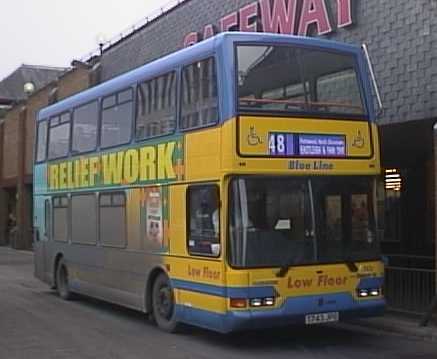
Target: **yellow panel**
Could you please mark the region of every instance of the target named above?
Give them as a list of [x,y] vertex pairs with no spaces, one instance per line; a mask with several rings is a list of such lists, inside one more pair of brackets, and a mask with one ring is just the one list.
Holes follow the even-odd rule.
[[220,133],[221,127],[215,127],[213,128],[187,133],[185,137],[185,145],[186,150],[185,155],[187,159],[186,164],[186,180],[205,180],[217,178],[219,173],[219,169],[221,165],[220,160],[221,148]]
[[370,277],[382,277],[384,273],[383,263],[374,261],[357,264],[359,270],[355,273],[350,272],[345,264],[320,265],[300,267],[292,267],[285,277],[281,278],[276,276],[278,269],[257,269],[236,271],[229,268],[227,275],[228,285],[237,287],[246,285],[255,286],[274,286],[281,298],[306,295],[313,295],[325,293],[342,292],[346,292],[355,293],[355,289],[361,278]]
[[222,297],[209,295],[185,290],[178,289],[174,292],[176,292],[177,303],[186,306],[218,313],[226,313],[226,298]]
[[180,255],[187,256],[186,243],[186,185],[173,185],[169,187],[169,199],[170,203],[169,220],[168,239],[170,244],[170,253],[173,255]]
[[130,249],[143,250],[143,242],[141,236],[140,229],[141,225],[140,212],[140,204],[142,197],[142,189],[131,189],[127,191],[127,201],[126,206],[127,224],[128,248]]
[[[271,175],[376,175],[380,174],[379,147],[378,134],[376,125],[361,121],[294,119],[250,117],[246,117],[238,119],[233,119],[225,122],[222,127],[222,173],[245,174],[261,173]],[[348,153],[351,158],[333,158],[308,159],[302,158],[275,158],[266,156],[268,149],[267,137],[270,131],[312,133],[343,134],[347,137]],[[254,132],[259,139],[256,144],[248,145],[248,136],[254,136]],[[243,156],[238,155],[237,141],[242,150],[247,155]],[[242,122],[241,129],[237,131],[237,121]]]
[[342,120],[287,118],[240,117],[239,122],[239,137],[240,153],[243,155],[259,155],[264,156],[269,154],[268,141],[269,133],[274,132],[297,133],[320,134],[333,134],[346,136],[347,150],[348,157],[368,157],[372,155],[372,146],[369,125],[368,121],[346,121]]
[[236,119],[232,120],[229,120],[224,123],[221,130],[222,132],[222,147],[223,151],[222,156],[222,168],[223,172],[229,172],[233,170],[236,166],[236,162],[238,162],[236,143]]
[[219,286],[225,286],[224,263],[219,259],[209,259],[205,257],[201,258],[201,257],[194,258],[190,257],[185,258],[169,256],[165,258],[165,263],[169,269],[169,274],[172,279],[176,279]]
[[237,287],[248,286],[249,284],[249,272],[245,270],[233,270],[235,269],[228,268],[226,273],[227,285],[233,287]]

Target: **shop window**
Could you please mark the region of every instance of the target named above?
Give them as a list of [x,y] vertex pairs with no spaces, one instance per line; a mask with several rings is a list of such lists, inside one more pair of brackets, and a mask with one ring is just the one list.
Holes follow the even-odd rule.
[[[69,237],[68,222],[68,205],[69,201],[67,196],[60,197],[53,197],[53,234],[54,240],[63,242],[67,242]],[[48,217],[46,220],[46,227],[47,225],[46,231],[48,231],[49,224]],[[48,213],[47,208],[47,203],[46,205],[46,217],[47,217]]]
[[210,58],[203,61],[199,61],[184,68],[182,74],[182,91],[181,120],[180,127],[183,129],[189,129],[209,126],[217,123],[218,119],[217,81],[216,68],[214,58]]
[[106,148],[127,143],[131,140],[133,111],[133,98],[132,89],[128,89],[103,99],[102,104],[101,144],[101,148]]
[[144,139],[169,134],[174,132],[176,125],[176,72],[171,72],[140,84],[137,91],[136,128],[136,139]]
[[37,139],[36,158],[36,162],[41,162],[45,160],[46,159],[47,139],[47,122],[48,121],[44,120],[38,123],[37,134]]
[[188,213],[187,217],[188,221],[187,225],[188,231],[188,249],[190,254],[212,256],[218,256],[220,252],[219,230],[220,226],[219,219],[219,194],[217,185],[208,185],[204,186],[193,186],[188,189]]
[[73,134],[72,149],[73,153],[81,153],[95,150],[97,141],[98,108],[98,101],[93,101],[74,110],[73,119]]
[[69,152],[70,134],[70,126],[71,122],[69,113],[65,113],[60,116],[55,116],[50,119],[49,128],[49,138],[48,159],[54,159],[61,158],[67,156]]
[[106,193],[104,194],[100,194],[99,205],[99,214],[100,242],[103,246],[118,247],[125,247],[126,243],[126,201],[124,193]]
[[88,244],[92,245],[96,244],[97,230],[96,200],[95,194],[88,194],[84,195],[73,195],[71,199],[72,236],[72,243]]

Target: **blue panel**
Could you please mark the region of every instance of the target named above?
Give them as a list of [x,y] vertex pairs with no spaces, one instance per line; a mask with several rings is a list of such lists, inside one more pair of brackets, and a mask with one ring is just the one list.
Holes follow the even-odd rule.
[[180,289],[212,295],[223,297],[226,297],[226,287],[212,285],[206,284],[187,281],[182,280],[172,279],[171,282],[173,288]]
[[218,75],[218,81],[220,88],[220,94],[227,94],[220,97],[220,111],[222,121],[234,117],[236,113],[235,105],[236,91],[234,84],[235,75],[234,56],[234,43],[242,42],[272,43],[314,47],[324,49],[338,51],[355,55],[358,59],[358,63],[365,90],[363,94],[371,120],[374,117],[367,66],[363,58],[361,49],[357,46],[322,39],[285,35],[262,33],[251,33],[230,32],[220,34],[188,48],[181,50],[121,75],[101,84],[59,102],[40,111],[38,116],[40,120],[87,102],[91,99],[105,96],[149,78],[191,63],[200,59],[215,55],[219,61],[221,71]]
[[186,281],[182,280],[172,279],[171,281],[173,288],[181,289],[196,292],[223,297],[236,298],[246,298],[269,297],[275,296],[275,291],[273,287],[231,287],[217,286],[208,284]]
[[344,135],[327,135],[305,134],[298,134],[299,155],[304,156],[332,157],[346,157],[346,139]]
[[34,166],[34,190],[35,194],[41,193],[45,193],[47,190],[48,179],[47,176],[47,164],[39,164]]
[[282,307],[273,309],[228,311],[226,314],[222,314],[185,306],[177,305],[176,310],[176,314],[177,320],[189,324],[225,333],[237,330],[263,328],[281,326],[293,324],[305,324],[305,315],[308,314],[336,311],[340,312],[340,320],[356,317],[365,317],[382,315],[385,307],[385,301],[382,299],[378,299],[358,301],[354,300],[350,294],[346,293],[333,294],[318,296],[307,296],[295,298],[288,298]]
[[382,277],[369,277],[365,278],[362,278],[359,283],[357,287],[359,289],[376,289],[381,288],[384,284],[384,278]]

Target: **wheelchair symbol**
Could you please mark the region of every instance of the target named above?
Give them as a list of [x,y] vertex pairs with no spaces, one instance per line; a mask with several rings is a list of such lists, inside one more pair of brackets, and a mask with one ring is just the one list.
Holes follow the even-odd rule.
[[263,143],[262,139],[257,135],[256,131],[254,126],[250,126],[250,128],[249,133],[247,137],[247,141],[250,146],[255,146]]
[[358,148],[363,148],[365,144],[365,140],[361,133],[361,131],[358,131],[358,133],[356,137],[354,137],[353,141],[352,146]]

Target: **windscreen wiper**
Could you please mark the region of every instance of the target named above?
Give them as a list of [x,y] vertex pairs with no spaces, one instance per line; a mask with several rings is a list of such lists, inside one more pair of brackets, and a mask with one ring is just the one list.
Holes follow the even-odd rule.
[[287,274],[291,267],[294,263],[294,261],[290,261],[292,260],[288,261],[287,262],[287,263],[281,266],[279,270],[276,274],[277,277],[283,277]]
[[356,273],[358,271],[358,267],[355,263],[354,261],[349,258],[345,258],[345,263],[348,268],[351,272]]

